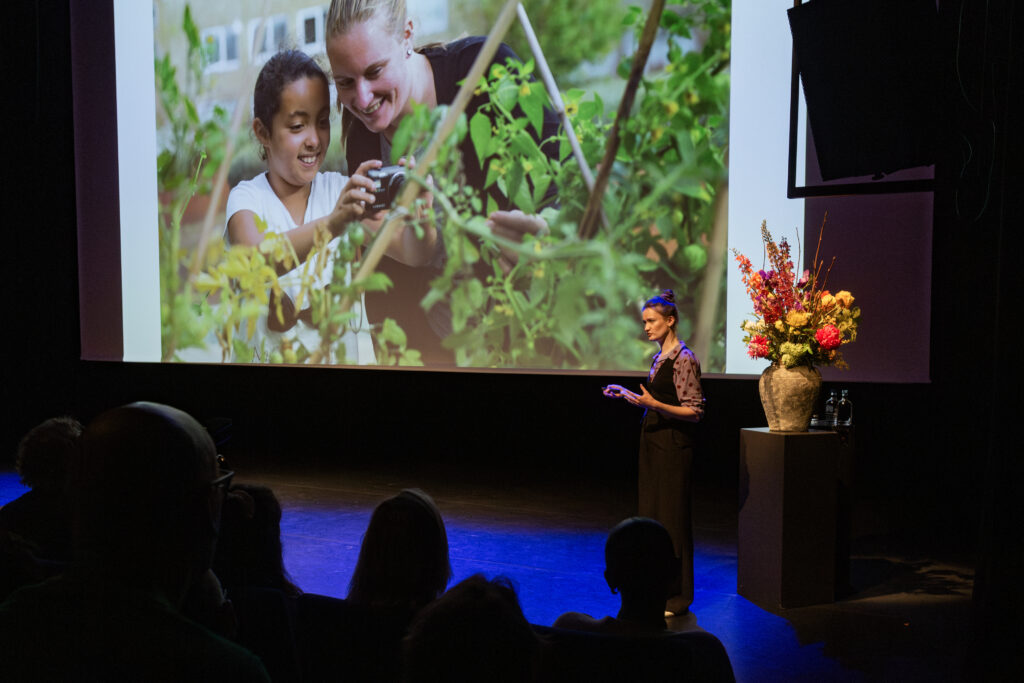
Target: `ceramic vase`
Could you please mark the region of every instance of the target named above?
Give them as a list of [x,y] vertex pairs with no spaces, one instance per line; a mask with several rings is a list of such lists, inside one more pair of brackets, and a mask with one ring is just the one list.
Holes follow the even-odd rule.
[[819,372],[815,367],[801,366],[787,368],[780,365],[772,365],[763,372],[759,381],[760,396],[770,432],[806,432],[818,397],[822,380]]

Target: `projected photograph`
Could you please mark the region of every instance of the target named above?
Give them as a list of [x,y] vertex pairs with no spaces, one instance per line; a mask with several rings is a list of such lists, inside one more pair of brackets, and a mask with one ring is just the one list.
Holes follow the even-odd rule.
[[[307,0],[221,0],[203,3],[153,0],[152,18],[159,235],[160,357],[162,361],[614,372],[647,370],[654,347],[644,336],[639,310],[644,301],[671,288],[679,310],[678,334],[700,359],[705,372],[724,372],[726,355],[727,201],[731,18],[729,0],[692,0],[668,5],[641,74],[629,83],[649,6],[615,0],[528,0],[523,3],[541,51],[535,54],[521,19],[514,19],[464,109],[453,107],[457,93],[506,4],[501,0],[397,0],[356,16],[345,1],[313,5]],[[633,90],[633,105],[619,121],[615,156],[606,162],[621,101]],[[595,201],[588,184],[604,171],[608,180]],[[544,81],[545,64],[560,95],[553,99]]]

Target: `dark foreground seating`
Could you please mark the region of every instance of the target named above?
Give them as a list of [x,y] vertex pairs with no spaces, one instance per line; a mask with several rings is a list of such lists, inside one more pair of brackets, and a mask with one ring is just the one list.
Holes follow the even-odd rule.
[[538,680],[542,683],[573,681],[627,681],[661,683],[677,683],[683,681],[719,683],[735,683],[735,677],[727,653],[718,638],[704,631],[694,631],[662,636],[617,636],[534,625],[534,631],[545,643]]
[[351,604],[344,600],[315,594],[304,594],[296,597],[296,646],[304,681],[311,682],[345,680],[370,682],[400,680],[401,642],[408,625],[410,615],[370,609],[364,606]]

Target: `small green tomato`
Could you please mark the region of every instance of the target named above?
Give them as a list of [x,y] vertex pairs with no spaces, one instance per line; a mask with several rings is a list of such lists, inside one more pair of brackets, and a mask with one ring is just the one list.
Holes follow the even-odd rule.
[[360,224],[356,224],[349,228],[348,234],[349,240],[352,245],[357,247],[363,244],[366,236],[364,227]]

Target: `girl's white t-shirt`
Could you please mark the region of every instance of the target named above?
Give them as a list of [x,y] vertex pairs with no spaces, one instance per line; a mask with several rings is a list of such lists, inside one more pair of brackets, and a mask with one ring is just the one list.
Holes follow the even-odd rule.
[[[270,186],[266,173],[262,173],[252,179],[239,182],[228,194],[225,222],[225,239],[227,240],[227,223],[234,214],[241,210],[249,210],[266,222],[268,231],[280,234],[297,227],[289,212]],[[333,210],[348,177],[336,172],[322,172],[315,175],[302,223],[326,216]],[[370,365],[376,362],[369,325],[365,312],[365,301],[361,296],[359,301],[353,304],[351,312],[358,314],[355,330],[346,331],[339,341],[344,344],[346,358],[355,364]],[[310,352],[320,346],[320,331],[300,320],[291,330],[281,333],[267,329],[267,317],[265,313],[259,319],[254,336],[250,341],[258,353],[264,345],[269,352],[279,347],[284,338],[298,339]],[[278,278],[283,291],[295,302],[301,287],[303,263]],[[333,274],[334,255],[341,236],[331,240],[327,264],[313,280],[313,287],[322,288],[328,285]],[[351,267],[346,263],[346,283],[351,282]],[[254,359],[265,362],[266,358]]]

